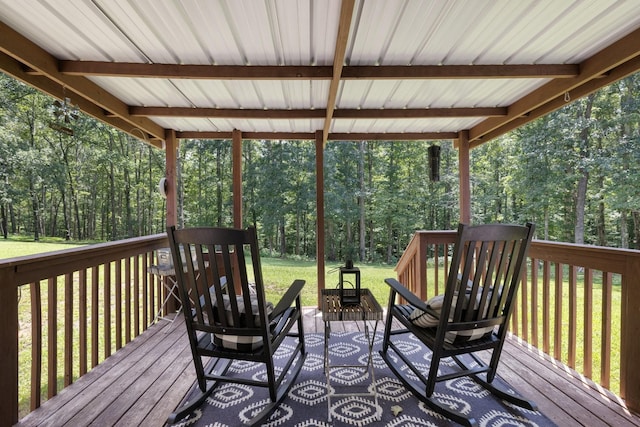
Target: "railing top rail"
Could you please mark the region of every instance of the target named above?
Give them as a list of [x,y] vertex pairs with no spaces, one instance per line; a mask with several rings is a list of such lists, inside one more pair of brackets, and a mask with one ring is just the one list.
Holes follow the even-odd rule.
[[17,257],[0,260],[0,272],[4,270],[16,279],[9,283],[0,283],[0,286],[10,285],[14,287],[16,282],[20,285],[43,279],[68,272],[91,267],[103,263],[120,259],[146,251],[168,246],[167,234],[158,234],[84,246],[38,254]]
[[[640,262],[640,250],[607,247],[541,240],[533,240],[528,256],[538,260],[556,262],[604,271],[624,274],[630,262]],[[454,243],[456,230],[419,230],[416,231],[396,266],[395,271],[403,271],[410,265],[411,259],[418,255],[421,244],[435,244]]]
[[624,274],[627,270],[629,263],[633,263],[640,262],[640,250],[626,249],[578,244],[538,240],[534,240],[530,248],[528,256],[531,258],[547,261],[557,262],[565,264],[594,269],[608,272]]
[[453,243],[456,235],[456,230],[417,230],[412,237],[401,257],[398,261],[394,270],[398,272],[404,271],[408,266],[412,259],[419,251],[421,245],[434,244]]

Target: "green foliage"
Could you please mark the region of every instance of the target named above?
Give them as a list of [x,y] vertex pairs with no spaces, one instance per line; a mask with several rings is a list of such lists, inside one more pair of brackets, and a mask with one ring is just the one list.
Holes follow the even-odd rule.
[[[537,222],[537,238],[623,247],[639,247],[640,196],[635,187],[640,167],[640,76],[634,75],[471,151],[471,182],[472,222]],[[67,126],[73,131],[73,136],[56,130],[51,98],[0,74],[0,181],[0,216],[2,233],[30,235],[35,239],[69,236],[72,241],[109,240],[164,232],[166,207],[155,186],[164,173],[164,152],[82,115]],[[449,141],[330,141],[324,149],[326,260],[342,262],[348,257],[358,262],[396,263],[416,229],[454,229],[459,217],[458,152]],[[257,226],[263,248],[269,256],[314,258],[316,249],[316,196],[315,145],[312,141],[244,140],[242,150],[243,226]],[[179,225],[233,226],[232,145],[230,140],[183,140],[179,149]],[[428,148],[432,143],[441,146],[440,182],[430,182]]]

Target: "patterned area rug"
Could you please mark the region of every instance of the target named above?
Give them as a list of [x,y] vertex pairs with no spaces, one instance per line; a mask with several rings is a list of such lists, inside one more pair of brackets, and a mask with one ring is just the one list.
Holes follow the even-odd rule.
[[[374,342],[373,357],[374,370],[373,376],[363,368],[347,368],[331,369],[331,386],[335,393],[347,394],[341,397],[335,396],[331,399],[331,421],[329,421],[326,391],[327,384],[324,372],[324,339],[322,334],[310,334],[306,336],[308,356],[296,382],[283,402],[271,416],[265,426],[293,426],[297,427],[326,426],[360,426],[371,425],[392,427],[409,426],[453,426],[457,424],[428,409],[406,389],[393,374],[379,355],[382,334],[378,333]],[[459,378],[438,384],[435,393],[437,399],[476,419],[479,426],[495,427],[520,426],[556,426],[540,412],[529,411],[506,403],[495,397],[468,378]],[[239,385],[220,385],[204,404],[176,426],[232,427],[244,425],[269,399],[265,390]],[[352,332],[346,333],[332,332],[330,344],[330,360],[332,365],[348,365],[365,364],[367,359],[367,344],[363,333]],[[404,348],[406,353],[411,355],[428,370],[431,352],[416,341],[407,338]],[[264,369],[252,363],[234,363],[231,368],[236,375],[264,376]],[[373,397],[364,395],[371,392],[372,379],[377,387],[377,406]],[[287,352],[287,342],[280,349]],[[452,370],[455,363],[450,359]],[[502,380],[496,378],[494,384]]]

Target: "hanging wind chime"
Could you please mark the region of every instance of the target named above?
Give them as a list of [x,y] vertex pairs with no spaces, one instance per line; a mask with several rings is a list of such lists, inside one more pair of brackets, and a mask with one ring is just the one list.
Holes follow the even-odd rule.
[[55,100],[52,106],[52,113],[56,120],[55,122],[50,122],[49,127],[55,130],[70,136],[74,136],[74,131],[69,125],[79,117],[79,115],[77,107],[71,104],[70,98],[66,96],[66,91],[63,86],[63,95],[62,100]]

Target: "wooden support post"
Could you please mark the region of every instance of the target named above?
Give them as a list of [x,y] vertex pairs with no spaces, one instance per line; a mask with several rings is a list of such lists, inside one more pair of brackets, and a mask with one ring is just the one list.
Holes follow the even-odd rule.
[[0,388],[4,397],[0,399],[0,425],[10,426],[18,423],[18,310],[16,281],[14,277],[14,270],[8,267],[0,270],[0,301],[3,301],[3,307],[0,311],[0,341],[2,345],[2,351],[0,351]]
[[620,385],[621,395],[625,400],[629,409],[640,413],[640,370],[638,364],[640,357],[640,341],[638,337],[640,333],[640,297],[640,286],[638,286],[637,279],[640,275],[640,263],[636,257],[629,256],[626,265],[626,270],[623,276],[621,309],[622,313],[621,324]]
[[317,214],[316,225],[316,245],[317,273],[318,287],[317,291],[318,299],[318,306],[320,309],[321,297],[321,292],[325,287],[325,235],[324,231],[325,227],[324,218],[324,172],[323,168],[324,162],[324,146],[323,131],[316,131],[315,137],[316,157],[316,210]]
[[243,228],[243,216],[242,201],[243,197],[242,192],[242,133],[238,130],[233,130],[232,135],[232,150],[233,186],[233,219],[235,228]]
[[459,156],[459,176],[460,198],[459,202],[460,208],[460,222],[467,224],[471,223],[470,189],[470,171],[469,138],[469,131],[461,131],[459,134],[458,144]]
[[177,155],[178,143],[175,131],[173,130],[167,130],[165,137],[165,145],[166,167],[165,174],[168,184],[166,204],[167,208],[166,226],[172,226],[177,225],[177,192],[178,188],[177,171]]

